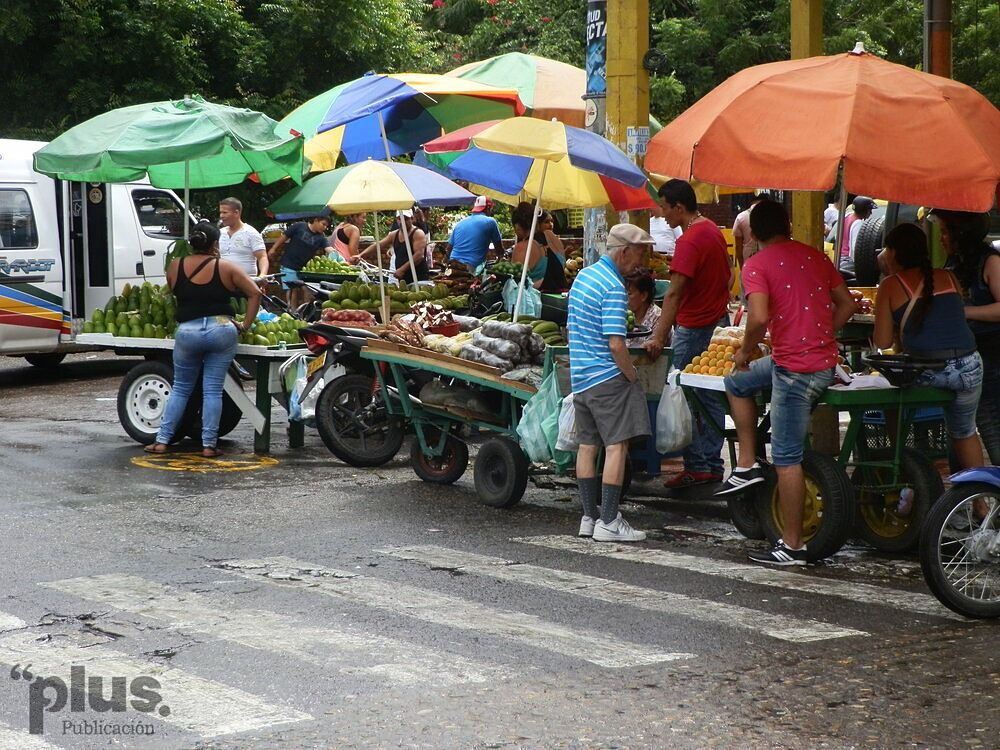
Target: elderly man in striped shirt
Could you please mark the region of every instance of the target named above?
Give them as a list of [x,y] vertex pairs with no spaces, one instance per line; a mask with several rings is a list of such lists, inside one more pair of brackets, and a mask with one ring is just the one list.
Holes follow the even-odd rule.
[[[628,542],[645,540],[645,533],[632,528],[618,511],[629,440],[651,434],[645,394],[637,381],[638,375],[626,345],[627,290],[623,279],[646,264],[647,254],[656,241],[646,232],[632,224],[617,224],[609,232],[605,252],[597,263],[580,271],[569,293],[568,318],[570,369],[579,447],[576,462],[577,477],[583,513],[578,535],[599,541]],[[603,477],[599,479],[596,474],[597,459],[602,444],[606,450]],[[598,499],[602,508],[598,518]]]

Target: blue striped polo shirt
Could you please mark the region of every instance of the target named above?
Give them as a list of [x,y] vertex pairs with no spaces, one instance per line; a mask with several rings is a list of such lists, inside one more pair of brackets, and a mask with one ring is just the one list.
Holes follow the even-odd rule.
[[616,376],[620,371],[612,356],[609,345],[609,336],[626,336],[627,293],[623,277],[609,256],[602,256],[597,263],[580,271],[570,290],[568,301],[568,323],[571,384],[574,393],[582,392]]

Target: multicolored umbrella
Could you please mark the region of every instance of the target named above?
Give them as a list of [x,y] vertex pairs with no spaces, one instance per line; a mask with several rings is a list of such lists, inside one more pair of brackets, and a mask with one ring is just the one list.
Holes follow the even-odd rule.
[[745,69],[726,80],[670,123],[650,141],[644,166],[650,171],[734,186],[816,191],[832,189],[842,172],[844,190],[919,205],[980,212],[992,207],[1000,182],[1000,111],[972,87],[886,61],[865,52],[860,46],[852,53],[771,63]]
[[447,206],[470,205],[475,201],[475,196],[442,175],[412,164],[370,160],[343,167],[314,176],[299,187],[294,188],[271,204],[268,209],[280,221],[321,215],[332,210],[342,214],[348,214],[380,210],[407,209],[418,203],[425,206]]
[[543,57],[513,52],[460,66],[445,75],[490,85],[516,88],[530,115],[536,118],[547,120],[554,118],[568,125],[579,127],[584,127],[584,95],[586,88],[586,74],[583,69],[561,62]]
[[[475,201],[475,196],[445,177],[416,165],[372,160],[367,160],[361,163],[339,168],[313,177],[300,186],[291,190],[269,206],[268,210],[280,220],[285,220],[321,215],[332,210],[342,214],[348,214],[372,211],[409,209],[416,203],[427,206],[446,206],[469,205]],[[418,281],[408,234],[403,234],[414,282]],[[379,269],[383,268],[379,249]]]
[[[469,169],[465,174],[474,175],[485,186],[511,194],[530,186],[536,199],[536,208],[528,237],[534,237],[540,205],[551,206],[547,197],[559,194],[565,197],[581,196],[581,201],[569,205],[603,205],[606,201],[586,203],[587,173],[596,174],[603,189],[616,182],[622,186],[623,196],[630,187],[635,197],[647,201],[646,207],[652,207],[652,197],[644,190],[648,182],[646,176],[622,151],[599,135],[555,121],[546,121],[530,118],[512,118],[496,123],[487,123],[439,138],[424,145],[428,160],[441,153],[470,152],[454,159],[446,169],[458,179],[461,159],[468,157]],[[519,293],[514,310],[515,320],[518,316],[528,264],[523,264]],[[537,182],[531,181],[537,163]],[[550,173],[553,177],[552,188],[548,180]]]
[[404,73],[390,75],[370,74],[336,87],[306,102],[281,120],[281,125],[304,134],[306,139],[305,153],[312,163],[313,172],[334,169],[341,152],[351,164],[370,158],[383,159],[415,151],[424,143],[447,132],[481,121],[520,115],[526,110],[514,88],[499,88],[471,81],[436,75]]

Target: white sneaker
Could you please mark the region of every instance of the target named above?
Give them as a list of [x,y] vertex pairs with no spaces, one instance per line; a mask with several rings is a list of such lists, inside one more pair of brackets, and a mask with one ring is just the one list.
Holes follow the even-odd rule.
[[646,540],[646,533],[632,528],[619,512],[614,522],[606,524],[602,521],[597,521],[594,528],[593,537],[594,541],[617,542],[634,542]]
[[588,538],[594,536],[595,523],[595,519],[588,516],[584,515],[581,520],[578,536]]

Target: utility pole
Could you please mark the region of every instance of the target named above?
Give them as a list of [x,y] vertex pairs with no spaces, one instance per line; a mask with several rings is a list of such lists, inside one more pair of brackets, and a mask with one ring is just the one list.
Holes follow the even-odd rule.
[[[607,82],[606,78],[608,17],[606,0],[588,0],[585,37],[586,41],[586,54],[585,128],[604,137],[606,131],[606,116]],[[605,211],[600,208],[589,208],[585,210],[584,227],[584,260],[587,265],[595,263],[606,243],[608,227]]]
[[[607,51],[607,126],[605,136],[633,158],[638,166],[642,166],[649,137],[649,74],[643,66],[643,59],[649,49],[649,0],[607,0],[608,24]],[[635,223],[648,225],[648,218],[629,217]]]
[[952,78],[952,0],[924,0],[924,28],[923,67],[926,72],[948,78]]
[[[823,54],[823,0],[791,0],[791,59],[802,59]],[[822,216],[825,203],[824,194],[816,192],[792,192],[792,231],[795,239],[821,250],[823,249],[823,233]]]

